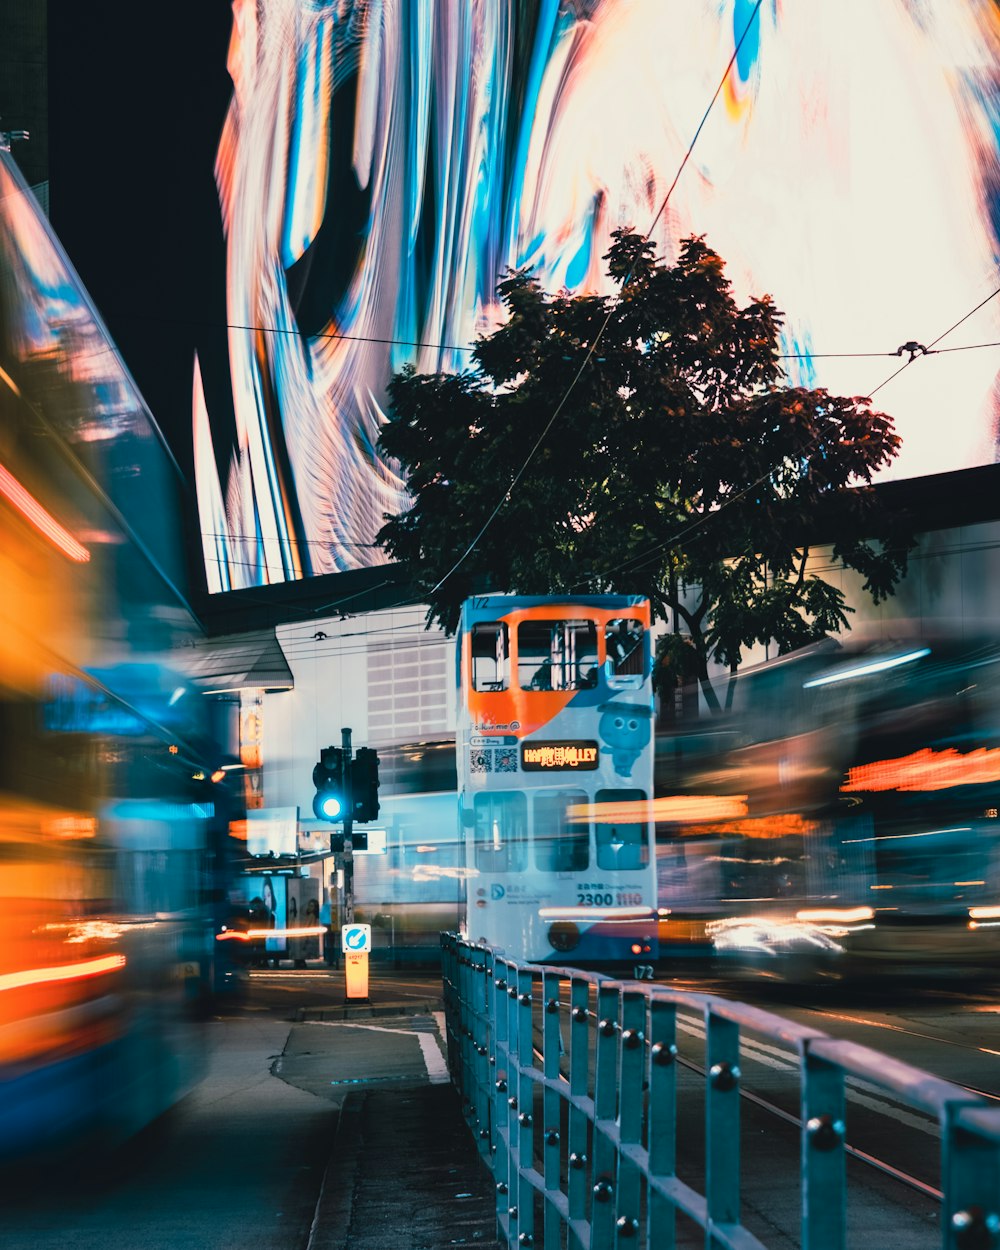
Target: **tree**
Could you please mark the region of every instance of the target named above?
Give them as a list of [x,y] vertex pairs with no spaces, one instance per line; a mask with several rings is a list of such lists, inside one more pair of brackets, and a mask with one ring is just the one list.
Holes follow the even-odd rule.
[[781,653],[842,629],[851,610],[839,588],[809,568],[810,543],[832,544],[835,559],[860,572],[875,604],[891,594],[905,571],[913,540],[906,526],[883,507],[871,484],[873,472],[891,462],[901,444],[889,416],[873,410],[868,399],[784,385],[778,354],[783,316],[768,296],[737,306],[720,257],[697,235],[684,240],[673,265],[654,259],[652,244],[633,232],[619,229],[605,258],[617,291],[610,296],[547,295],[527,271],[511,272],[497,286],[508,320],[476,345],[468,373],[422,375],[406,367],[389,384],[390,419],[381,431],[380,449],[407,473],[413,505],[385,522],[376,539],[393,560],[401,561],[430,606],[428,617],[454,632],[462,599],[483,587],[526,594],[623,592],[648,594],[655,614],[689,637],[705,697],[714,710],[721,705],[708,677],[710,657],[736,672],[746,646],[773,641]]

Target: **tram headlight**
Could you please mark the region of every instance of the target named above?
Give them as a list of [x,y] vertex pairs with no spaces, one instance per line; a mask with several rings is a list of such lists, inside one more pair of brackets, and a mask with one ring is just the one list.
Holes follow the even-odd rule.
[[556,921],[549,927],[548,936],[551,947],[559,953],[567,953],[573,950],[578,946],[580,939],[580,931],[578,926],[570,921]]

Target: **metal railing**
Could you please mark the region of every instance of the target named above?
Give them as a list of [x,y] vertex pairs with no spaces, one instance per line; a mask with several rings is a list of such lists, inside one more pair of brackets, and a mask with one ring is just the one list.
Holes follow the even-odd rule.
[[[678,1212],[702,1228],[706,1247],[763,1250],[764,1244],[741,1223],[740,1090],[741,1031],[783,1043],[798,1060],[800,1088],[799,1194],[803,1250],[844,1250],[847,1230],[846,1123],[845,1079],[859,1078],[894,1100],[936,1118],[941,1136],[941,1243],[946,1250],[985,1250],[1000,1245],[1000,1110],[969,1091],[853,1042],[840,1040],[744,1003],[552,966],[521,964],[447,933],[442,939],[449,1068],[468,1122],[496,1183],[498,1236],[512,1247],[667,1250],[675,1246]],[[705,1035],[704,1097],[704,1193],[678,1178],[677,1016],[679,1008],[702,1015]]]

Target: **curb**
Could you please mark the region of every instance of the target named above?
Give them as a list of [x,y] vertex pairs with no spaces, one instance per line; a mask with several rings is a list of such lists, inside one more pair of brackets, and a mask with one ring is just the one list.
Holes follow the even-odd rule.
[[296,1017],[296,1022],[362,1019],[377,1017],[396,1016],[430,1015],[444,1010],[443,1000],[436,1000],[418,1003],[413,1000],[408,1000],[394,1004],[374,1005],[369,1003],[357,1004],[346,1004],[340,1007],[299,1008]]
[[346,1095],[340,1110],[330,1156],[325,1168],[305,1250],[347,1250],[360,1155],[362,1114],[366,1097],[366,1092],[354,1091]]

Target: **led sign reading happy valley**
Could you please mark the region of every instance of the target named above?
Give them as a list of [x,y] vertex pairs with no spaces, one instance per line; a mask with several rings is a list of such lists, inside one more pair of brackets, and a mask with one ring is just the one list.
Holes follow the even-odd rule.
[[522,744],[521,761],[524,771],[543,771],[572,769],[581,770],[596,770],[599,765],[599,750],[597,741],[583,740],[579,741],[533,742]]

